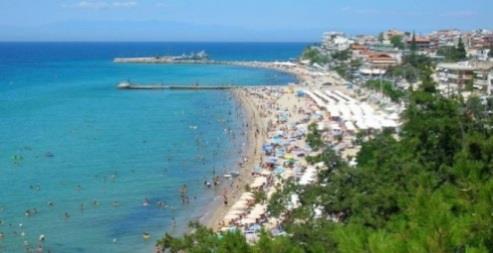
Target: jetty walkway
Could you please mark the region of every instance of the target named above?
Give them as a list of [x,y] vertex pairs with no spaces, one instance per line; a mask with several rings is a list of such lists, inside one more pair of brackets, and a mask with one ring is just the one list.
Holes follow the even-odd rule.
[[151,84],[120,84],[116,87],[119,89],[126,90],[228,90],[232,89],[239,88],[239,86],[221,86],[215,85],[217,86],[199,85],[173,85]]
[[193,90],[197,91],[202,90],[229,90],[250,88],[259,87],[273,87],[277,85],[259,85],[255,86],[251,85],[250,86],[240,85],[200,85],[196,84],[190,85],[180,85],[176,84],[172,85],[158,84],[144,84],[132,83],[124,81],[118,84],[116,88],[123,90]]

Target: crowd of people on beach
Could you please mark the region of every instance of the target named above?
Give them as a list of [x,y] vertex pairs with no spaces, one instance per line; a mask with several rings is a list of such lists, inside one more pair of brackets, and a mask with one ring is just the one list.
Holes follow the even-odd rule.
[[[318,171],[326,167],[322,164],[308,165],[304,157],[318,155],[317,151],[312,150],[306,142],[309,125],[314,124],[320,132],[325,143],[329,143],[337,153],[354,165],[355,161],[355,155],[359,149],[357,142],[357,134],[361,132],[368,134],[387,128],[396,129],[400,123],[398,119],[399,105],[394,106],[398,109],[386,110],[371,106],[348,94],[355,95],[343,86],[331,87],[324,87],[325,76],[315,75],[306,75],[305,70],[290,66],[281,66],[305,78],[301,84],[283,87],[268,87],[241,89],[241,93],[254,108],[258,116],[253,122],[258,121],[264,125],[264,143],[259,151],[261,155],[255,165],[245,169],[251,172],[252,178],[240,197],[228,205],[228,211],[218,225],[220,231],[239,230],[244,233],[247,239],[252,242],[256,240],[261,229],[265,229],[275,235],[282,232],[281,222],[283,217],[271,217],[267,209],[267,204],[271,196],[277,191],[281,190],[284,184],[289,180],[301,185],[313,184],[317,182]],[[294,194],[286,210],[291,210],[300,205],[299,197]],[[257,139],[259,129],[255,129],[254,134]],[[330,104],[335,100],[338,104]]]

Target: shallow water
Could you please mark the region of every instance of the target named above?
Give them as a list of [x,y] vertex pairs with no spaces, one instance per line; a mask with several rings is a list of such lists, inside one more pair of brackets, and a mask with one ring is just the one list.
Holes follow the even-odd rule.
[[[268,44],[118,43],[68,44],[46,43],[5,43],[0,45],[0,216],[3,223],[0,227],[5,239],[0,240],[0,252],[24,252],[25,242],[34,247],[40,234],[46,235],[45,247],[53,252],[144,252],[153,247],[155,240],[165,232],[181,232],[188,220],[198,217],[200,209],[213,198],[214,192],[203,189],[203,181],[232,168],[236,162],[244,141],[242,111],[228,93],[223,91],[123,91],[115,89],[117,82],[128,79],[138,82],[160,82],[186,84],[198,82],[202,84],[232,83],[248,85],[265,84],[283,84],[293,81],[293,77],[275,71],[215,65],[120,65],[111,63],[112,57],[166,54],[178,54],[205,49],[217,60],[281,60],[296,56],[303,49],[304,44]],[[181,205],[180,188],[186,183],[191,201],[189,205]],[[151,240],[142,240],[142,232],[150,232]],[[158,201],[166,202],[167,208],[158,208]],[[142,205],[148,198],[149,206]],[[33,215],[25,216],[27,209]]]

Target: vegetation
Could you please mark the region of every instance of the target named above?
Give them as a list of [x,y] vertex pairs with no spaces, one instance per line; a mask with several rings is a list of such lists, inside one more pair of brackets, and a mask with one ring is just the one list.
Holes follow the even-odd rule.
[[329,57],[321,52],[318,47],[307,47],[302,54],[302,57],[300,57],[304,60],[309,60],[311,64],[317,64],[324,65],[328,63],[329,61]]
[[404,79],[410,83],[414,83],[418,80],[419,76],[418,71],[419,73],[419,70],[410,64],[404,64],[402,65],[396,66],[389,69],[386,74],[387,77],[400,77]]
[[[403,115],[403,125],[398,137],[389,132],[385,131],[364,142],[357,158],[358,166],[352,167],[342,161],[328,145],[315,140],[320,137],[311,126],[312,140],[323,151],[319,156],[309,158],[310,162],[324,162],[329,169],[321,171],[319,175],[320,183],[305,187],[290,185],[278,193],[269,207],[273,216],[283,213],[287,219],[282,226],[289,235],[274,237],[263,231],[257,244],[249,245],[241,234],[233,232],[218,235],[196,224],[192,224],[194,232],[178,239],[167,235],[157,244],[171,252],[332,252],[342,253],[363,252],[377,253],[398,252],[458,252],[462,253],[493,252],[493,121],[491,115],[485,112],[485,107],[477,97],[464,102],[462,98],[445,98],[437,92],[428,67],[421,67],[420,77],[422,84],[419,89],[410,92],[409,105]],[[295,192],[299,194],[303,206],[292,211],[280,209],[288,195]],[[315,214],[316,209],[321,211],[321,216]],[[339,222],[332,222],[335,217]]]
[[349,49],[341,51],[337,51],[331,54],[332,58],[332,59],[340,61],[345,61],[350,59],[352,54],[352,51]]
[[321,138],[321,135],[317,128],[317,125],[313,123],[308,126],[309,133],[307,135],[307,142],[310,147],[315,150],[317,150],[321,147],[322,147],[324,143],[323,142]]
[[349,76],[350,71],[348,67],[347,66],[343,64],[335,65],[333,69],[337,72],[336,73],[343,78],[350,80],[351,78],[350,74]]
[[457,47],[452,47],[450,46],[446,47],[442,47],[438,49],[437,54],[442,56],[445,57],[445,60],[455,62],[464,60],[467,58],[465,49],[464,44],[461,38],[460,37]]
[[401,49],[404,49],[405,47],[405,45],[403,41],[403,36],[397,35],[390,37],[390,41],[394,47]]
[[384,95],[388,96],[392,101],[397,102],[398,102],[406,95],[404,91],[394,86],[392,82],[385,80],[370,80],[366,82],[366,87],[377,91],[381,91]]

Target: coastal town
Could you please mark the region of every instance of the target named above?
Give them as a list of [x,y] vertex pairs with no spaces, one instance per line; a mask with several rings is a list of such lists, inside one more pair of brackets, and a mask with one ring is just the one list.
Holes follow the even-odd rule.
[[450,253],[493,253],[493,34],[493,0],[457,1],[426,0],[375,1],[313,0],[308,1],[152,0],[0,0],[0,253]]
[[[370,35],[350,37],[338,32],[325,33],[321,43],[307,48],[298,61],[284,62],[232,62],[228,63],[242,66],[274,69],[290,73],[298,77],[298,82],[282,87],[239,88],[232,91],[248,112],[248,121],[253,123],[250,127],[250,132],[260,143],[255,142],[252,153],[239,165],[245,174],[236,188],[230,187],[219,192],[228,192],[217,197],[224,200],[224,206],[204,223],[218,232],[242,231],[249,243],[256,243],[263,230],[274,236],[287,234],[282,225],[285,218],[304,203],[297,192],[290,192],[281,203],[283,211],[273,214],[272,207],[282,193],[293,184],[302,187],[321,183],[318,175],[329,169],[323,162],[311,163],[306,160],[321,155],[322,151],[308,141],[311,136],[316,135],[350,166],[357,166],[357,158],[362,139],[370,139],[384,131],[398,134],[401,130],[402,121],[400,116],[406,108],[406,95],[410,90],[417,89],[421,86],[419,66],[414,66],[409,57],[421,57],[435,63],[432,75],[442,96],[479,97],[484,104],[489,103],[493,85],[493,32],[485,30],[462,32],[455,30],[442,30],[426,35],[419,35],[392,29],[375,36]],[[337,223],[345,213],[330,213],[327,217],[321,205],[313,209],[313,217],[327,219]]]

